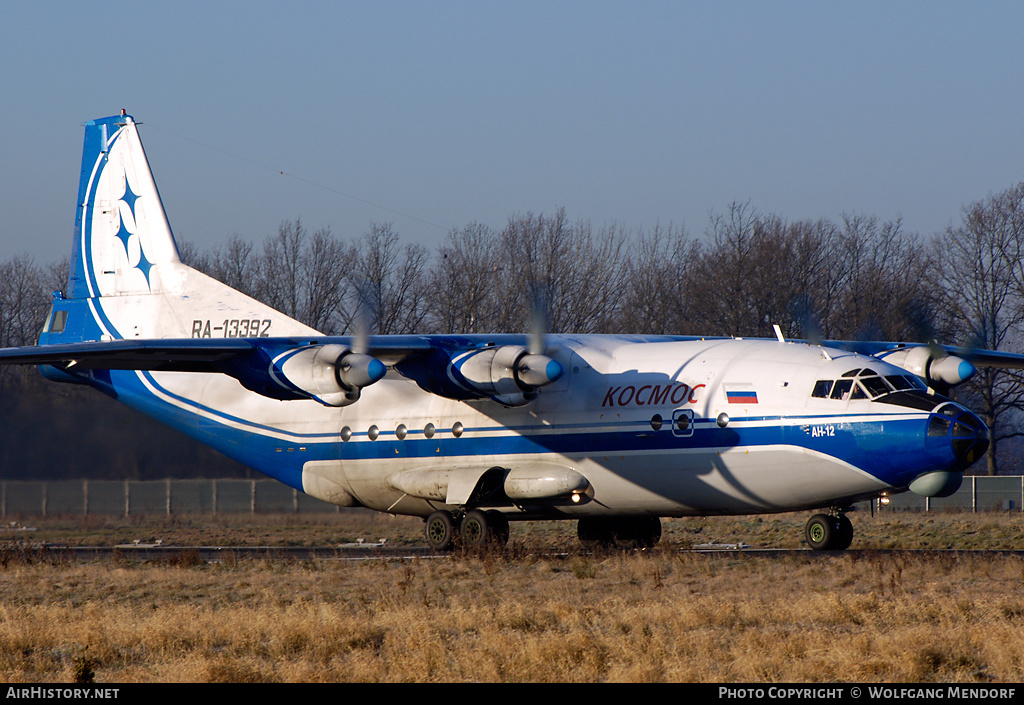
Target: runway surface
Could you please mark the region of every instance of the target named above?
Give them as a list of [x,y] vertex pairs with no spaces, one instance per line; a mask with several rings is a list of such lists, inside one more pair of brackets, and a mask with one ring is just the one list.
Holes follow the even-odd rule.
[[[171,546],[155,544],[130,544],[115,546],[96,546],[22,545],[18,550],[24,557],[57,561],[94,561],[117,560],[186,563],[204,562],[213,563],[247,560],[292,561],[327,560],[405,560],[417,558],[443,558],[462,555],[459,551],[452,553],[437,553],[426,547],[396,546],[374,543],[360,543],[320,547],[244,546]],[[770,559],[792,556],[814,559],[845,556],[860,557],[887,555],[958,558],[971,557],[1024,557],[1024,550],[990,549],[849,549],[845,551],[815,551],[807,548],[791,549],[763,549],[748,547],[709,546],[679,549],[680,554]],[[564,556],[581,554],[555,553],[538,551],[533,555]],[[659,547],[658,552],[665,554],[665,547]]]

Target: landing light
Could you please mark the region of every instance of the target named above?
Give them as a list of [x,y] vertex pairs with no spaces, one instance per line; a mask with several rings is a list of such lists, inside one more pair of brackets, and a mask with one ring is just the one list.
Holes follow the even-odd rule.
[[581,497],[579,493],[574,492],[571,496],[571,500],[575,505],[575,503],[579,503],[581,501]]
[[884,494],[879,497],[879,504],[882,506],[887,506],[890,502],[890,497]]

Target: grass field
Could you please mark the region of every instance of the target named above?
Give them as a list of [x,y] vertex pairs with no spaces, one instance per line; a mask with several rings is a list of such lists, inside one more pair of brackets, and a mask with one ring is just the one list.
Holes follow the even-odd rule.
[[742,543],[757,547],[799,547],[806,515],[666,520],[663,542],[653,551],[586,554],[576,547],[573,523],[514,524],[510,546],[500,553],[383,561],[253,561],[144,563],[128,561],[56,562],[19,549],[21,541],[100,545],[158,540],[178,545],[320,545],[385,538],[392,544],[421,544],[421,521],[372,515],[107,520],[78,518],[25,522],[37,531],[7,530],[0,562],[0,682],[297,682],[352,681],[427,682],[675,682],[1019,682],[1024,674],[1024,561],[1014,556],[875,553],[870,548],[1024,548],[1024,518],[1017,514],[888,514],[855,516],[855,549],[843,555],[764,558],[745,554],[697,554],[678,550],[701,543]]

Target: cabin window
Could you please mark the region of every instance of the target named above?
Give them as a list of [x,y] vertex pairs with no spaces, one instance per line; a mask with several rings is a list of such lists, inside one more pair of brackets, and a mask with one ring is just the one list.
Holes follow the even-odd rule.
[[693,435],[694,431],[694,415],[693,410],[687,409],[677,409],[673,412],[672,429],[673,435],[677,437],[688,437]]

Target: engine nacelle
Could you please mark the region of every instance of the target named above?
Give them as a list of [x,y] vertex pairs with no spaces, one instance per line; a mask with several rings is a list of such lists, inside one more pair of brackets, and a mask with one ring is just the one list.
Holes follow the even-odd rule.
[[970,362],[957,356],[934,353],[928,346],[917,346],[877,355],[887,362],[903,368],[924,380],[931,387],[952,387],[967,381],[975,374],[976,369]]
[[272,381],[282,388],[314,399],[328,406],[342,406],[353,403],[359,398],[361,389],[381,379],[386,373],[386,366],[374,357],[350,351],[347,347],[333,344],[313,346],[288,351],[274,358],[268,372]]
[[538,395],[538,389],[560,378],[564,371],[561,364],[546,355],[530,353],[525,347],[516,345],[483,347],[459,354],[452,359],[448,371],[449,379],[461,388],[480,398],[487,397],[507,406],[520,406],[533,400]]

